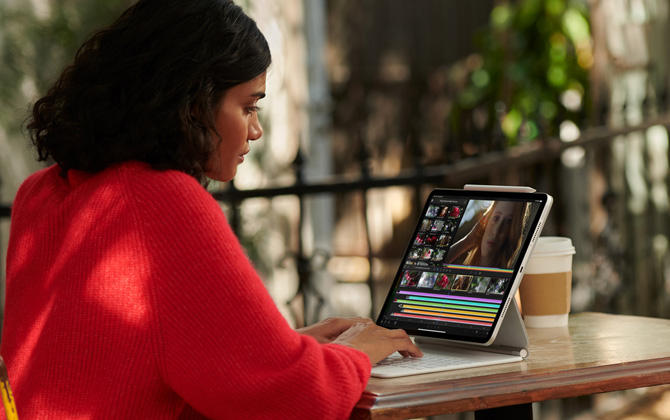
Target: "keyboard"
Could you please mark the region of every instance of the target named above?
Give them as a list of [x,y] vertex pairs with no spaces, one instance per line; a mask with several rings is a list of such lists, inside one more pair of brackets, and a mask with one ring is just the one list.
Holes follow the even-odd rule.
[[371,376],[383,378],[388,378],[469,368],[500,364],[520,361],[524,359],[519,356],[481,351],[446,346],[438,348],[432,346],[428,349],[422,346],[424,356],[420,358],[408,357],[406,358],[396,353],[379,362],[372,367]]
[[413,370],[424,370],[428,369],[439,368],[445,365],[460,365],[470,363],[469,359],[431,354],[427,354],[420,358],[410,357],[404,357],[398,354],[385,358],[374,366],[385,366],[400,367]]

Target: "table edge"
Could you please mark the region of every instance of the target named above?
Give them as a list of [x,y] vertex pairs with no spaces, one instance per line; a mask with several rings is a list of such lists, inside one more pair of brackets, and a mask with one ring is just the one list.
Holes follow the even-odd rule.
[[[363,414],[363,417],[352,416],[352,418],[388,419],[397,418],[404,418],[400,412],[410,410],[415,418],[432,414],[468,411],[556,399],[574,397],[599,393],[659,385],[670,384],[670,357],[639,361],[625,362],[620,365],[611,365],[584,367],[576,366],[571,369],[530,375],[526,372],[513,372],[454,380],[452,387],[441,386],[433,389],[411,392],[406,389],[401,393],[377,394],[365,391],[354,409],[354,414]],[[510,380],[520,376],[527,376],[520,384]],[[496,388],[504,387],[504,392],[491,392]],[[397,412],[400,416],[389,416],[391,412]]]

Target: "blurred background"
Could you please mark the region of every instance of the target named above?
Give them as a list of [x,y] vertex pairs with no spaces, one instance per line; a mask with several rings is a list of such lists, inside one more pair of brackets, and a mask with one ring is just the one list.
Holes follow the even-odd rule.
[[[237,0],[256,20],[268,40],[274,57],[260,117],[265,129],[264,139],[253,144],[251,154],[233,182],[210,186],[285,317],[296,327],[334,315],[376,317],[419,216],[426,195],[435,187],[462,188],[465,183],[530,186],[553,195],[556,201],[542,235],[571,236],[575,248],[572,312],[593,311],[670,318],[669,128],[670,124],[670,0],[416,0]],[[36,163],[22,126],[31,104],[44,93],[91,31],[111,22],[132,1],[124,0],[0,0],[0,279],[4,286],[4,263],[12,200],[21,182],[41,166]],[[670,419],[670,392],[657,388],[536,404],[536,419]],[[471,418],[466,414],[439,418]]]

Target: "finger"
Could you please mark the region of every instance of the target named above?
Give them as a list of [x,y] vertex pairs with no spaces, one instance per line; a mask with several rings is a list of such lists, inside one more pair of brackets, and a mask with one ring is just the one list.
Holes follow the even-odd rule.
[[357,331],[369,324],[371,320],[363,318],[334,318],[330,320],[329,333],[330,338],[333,339],[345,332],[351,329],[352,327],[357,326],[356,331]]
[[423,357],[423,352],[417,346],[413,345],[403,349],[398,349],[398,352],[405,357],[419,357],[417,358]]
[[410,338],[404,330],[400,329],[390,330],[378,326],[379,330],[375,332],[381,335],[392,342],[393,349],[400,352],[405,352],[407,356],[418,357],[422,357],[423,353]]
[[[408,356],[415,357],[422,357],[423,353],[419,347],[415,344],[408,338],[406,339],[395,339],[394,343],[396,347],[396,350],[402,354],[406,357]],[[406,356],[402,353],[408,354]]]
[[361,325],[364,327],[375,327],[380,328],[382,327],[375,326],[377,325],[368,320],[367,320],[364,319],[357,322],[356,321],[356,325]]
[[386,332],[387,337],[397,339],[402,339],[406,338],[409,339],[408,335],[404,330],[400,329],[395,329],[393,330],[385,330]]
[[370,323],[374,322],[372,319],[363,317],[350,317],[352,318],[348,318],[357,322]]
[[363,322],[366,318],[356,317],[329,317],[316,324],[328,324],[338,326],[349,326],[354,324],[358,322]]
[[420,348],[414,345],[413,344],[413,348],[405,351],[412,357],[423,357],[424,354],[423,353]]

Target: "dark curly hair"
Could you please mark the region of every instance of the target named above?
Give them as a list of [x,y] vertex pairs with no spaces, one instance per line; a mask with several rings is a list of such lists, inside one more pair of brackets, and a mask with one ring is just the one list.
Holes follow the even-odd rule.
[[60,165],[64,177],[70,169],[98,172],[113,164],[130,160],[144,161],[156,169],[174,169],[187,173],[206,185],[207,162],[221,136],[214,139],[214,114],[226,90],[261,75],[270,66],[271,56],[267,42],[254,21],[230,0],[140,0],[122,14],[112,25],[93,34],[79,49],[72,65],[68,66],[45,96],[35,103],[26,125],[40,161],[53,160]]

